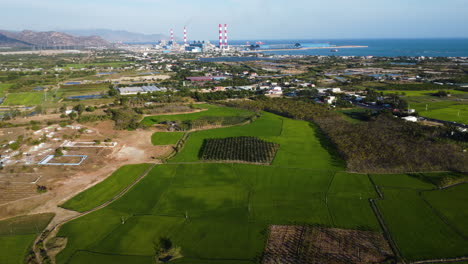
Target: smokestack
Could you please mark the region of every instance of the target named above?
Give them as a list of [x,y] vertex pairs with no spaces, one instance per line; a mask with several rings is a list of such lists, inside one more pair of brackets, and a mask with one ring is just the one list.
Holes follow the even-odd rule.
[[225,31],[224,34],[225,32],[224,39],[224,44],[226,47],[227,49],[228,47],[228,31],[227,24],[225,24],[224,27]]
[[223,37],[222,24],[219,24],[219,47],[222,48],[223,44]]
[[184,27],[184,45],[187,46],[187,30],[185,26]]
[[173,46],[174,42],[174,32],[172,28],[170,29],[170,33],[171,39],[170,39]]

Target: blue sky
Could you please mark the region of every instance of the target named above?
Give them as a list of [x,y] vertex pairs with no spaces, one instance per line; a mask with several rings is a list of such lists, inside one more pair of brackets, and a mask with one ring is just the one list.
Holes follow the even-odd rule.
[[349,38],[385,38],[468,37],[468,0],[295,0],[141,0],[0,0],[1,14],[0,29],[19,30],[25,29],[42,30],[81,29],[93,29],[97,28],[118,29],[144,33],[160,33],[167,34],[172,26],[177,36],[182,36],[183,25],[187,25],[190,40],[217,39],[217,24],[222,23],[229,23],[230,39],[326,39]]

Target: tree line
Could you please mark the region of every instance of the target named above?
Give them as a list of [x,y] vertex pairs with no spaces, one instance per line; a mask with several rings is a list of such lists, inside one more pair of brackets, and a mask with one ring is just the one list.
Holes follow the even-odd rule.
[[226,105],[244,108],[255,111],[263,110],[290,118],[309,121],[316,123],[321,131],[325,134],[328,141],[323,144],[331,143],[346,162],[348,170],[359,172],[406,172],[429,171],[455,171],[464,172],[468,171],[468,155],[463,149],[468,141],[468,137],[449,128],[423,126],[416,123],[406,122],[394,117],[391,113],[383,113],[374,117],[369,122],[353,123],[346,121],[340,113],[329,110],[323,106],[308,101],[278,98],[270,99],[257,100],[229,101]]

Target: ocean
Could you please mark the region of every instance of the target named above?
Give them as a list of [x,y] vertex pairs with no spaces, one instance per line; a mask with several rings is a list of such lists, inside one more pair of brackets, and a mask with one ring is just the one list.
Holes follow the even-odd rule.
[[[263,41],[265,45],[286,44],[293,44],[298,43],[302,44],[323,43],[327,43],[331,45],[342,46],[368,46],[368,48],[360,48],[338,49],[338,52],[331,52],[332,48],[300,50],[274,51],[263,52],[266,54],[287,55],[312,55],[335,56],[367,56],[390,57],[397,57],[401,56],[410,57],[417,57],[421,56],[430,57],[468,57],[468,39],[349,39],[347,40],[273,40]],[[246,41],[231,41],[230,45],[245,45]],[[250,42],[255,44],[255,41]]]

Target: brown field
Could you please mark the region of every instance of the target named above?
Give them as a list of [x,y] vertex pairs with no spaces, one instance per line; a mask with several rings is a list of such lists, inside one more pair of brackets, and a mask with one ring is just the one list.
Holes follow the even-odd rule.
[[[156,130],[119,131],[113,129],[113,122],[108,121],[79,125],[93,132],[84,132],[80,134],[76,129],[64,128],[58,131],[54,128],[48,131],[55,132],[53,137],[63,139],[59,141],[55,141],[50,137],[40,151],[30,151],[34,146],[25,144],[20,150],[30,155],[26,158],[35,162],[31,164],[25,164],[21,161],[26,159],[25,155],[16,159],[20,162],[5,167],[0,174],[0,219],[3,219],[20,215],[47,212],[57,213],[52,224],[77,213],[57,207],[57,205],[62,203],[84,190],[104,180],[120,167],[127,164],[154,163],[160,163],[159,158],[167,156],[174,149],[169,146],[153,146],[151,142],[151,136]],[[86,142],[109,139],[118,143],[114,148],[76,148],[70,147],[63,151],[65,155],[85,155],[89,157],[79,166],[42,166],[36,164],[47,155],[51,155],[63,143],[64,135],[73,136],[73,142]],[[21,134],[26,138],[30,137],[35,138],[42,136],[42,133],[33,134],[35,132],[22,127],[20,128],[8,128],[0,129],[0,140],[7,140],[6,136],[14,138]],[[37,185],[46,186],[48,191],[40,194],[36,191]],[[50,162],[58,162],[55,158]],[[46,148],[49,152],[43,152]]]
[[393,258],[393,254],[388,244],[381,233],[367,231],[349,230],[330,228],[299,226],[282,226],[274,225],[270,227],[270,233],[264,255],[262,264],[314,264],[318,263],[337,264],[357,264],[380,263]]

